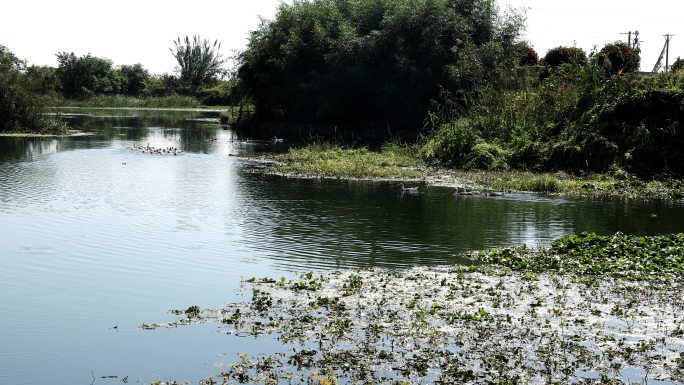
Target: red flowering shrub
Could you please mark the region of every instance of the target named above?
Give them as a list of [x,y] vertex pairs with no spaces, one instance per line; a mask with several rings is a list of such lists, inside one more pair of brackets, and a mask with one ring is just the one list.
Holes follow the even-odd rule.
[[565,47],[559,46],[548,51],[545,57],[542,61],[543,64],[553,68],[565,63],[578,64],[586,64],[587,58],[585,51],[580,48],[572,47]]
[[638,71],[640,66],[640,57],[638,52],[623,42],[617,42],[612,44],[608,44],[597,54],[596,59],[597,64],[605,69],[609,74],[615,74]]
[[521,56],[520,65],[525,66],[533,66],[539,64],[539,58],[537,52],[531,47],[525,45],[521,47]]

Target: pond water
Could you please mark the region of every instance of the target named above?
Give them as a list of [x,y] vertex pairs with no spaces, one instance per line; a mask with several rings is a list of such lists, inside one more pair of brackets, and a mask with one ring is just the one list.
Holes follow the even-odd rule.
[[[542,246],[559,237],[580,232],[652,234],[684,232],[684,207],[678,204],[601,199],[573,199],[513,194],[504,198],[454,197],[450,188],[422,187],[420,196],[400,195],[398,184],[303,180],[260,176],[249,172],[250,162],[231,156],[241,151],[285,151],[287,144],[244,140],[213,122],[218,113],[108,110],[76,110],[62,118],[93,135],[67,138],[0,138],[0,383],[15,384],[115,384],[127,376],[130,383],[170,379],[190,382],[220,372],[221,363],[235,358],[236,352],[255,353],[268,348],[250,339],[218,335],[216,325],[209,324],[171,330],[140,331],[141,323],[172,320],[167,310],[191,306],[214,307],[240,299],[236,293],[241,277],[286,276],[289,272],[375,266],[398,268],[422,265],[457,263],[461,252],[505,245]],[[181,156],[144,154],[129,147],[149,144],[158,147],[178,147],[185,152]]]

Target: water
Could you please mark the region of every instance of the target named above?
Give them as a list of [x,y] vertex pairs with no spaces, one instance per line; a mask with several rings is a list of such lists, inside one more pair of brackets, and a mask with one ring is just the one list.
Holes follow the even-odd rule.
[[[147,332],[138,329],[141,323],[172,320],[168,310],[193,305],[213,307],[241,299],[236,292],[241,277],[286,275],[290,272],[373,266],[397,268],[419,265],[458,263],[461,252],[505,245],[542,246],[559,237],[580,232],[654,234],[684,231],[684,207],[669,203],[557,198],[512,194],[504,198],[454,197],[450,189],[423,187],[421,196],[399,195],[397,184],[302,180],[260,176],[247,172],[252,164],[228,155],[242,151],[284,151],[287,144],[247,141],[205,119],[217,118],[212,112],[159,112],[91,110],[92,116],[68,115],[68,121],[94,135],[69,138],[0,138],[0,384],[80,383],[118,383],[127,375],[130,383],[169,379],[191,381],[221,372],[220,363],[235,359],[238,352],[255,353],[270,348],[261,341],[218,335],[216,324]],[[131,145],[182,148],[186,155],[174,157],[145,154],[128,149]],[[120,379],[102,379],[115,374]]]

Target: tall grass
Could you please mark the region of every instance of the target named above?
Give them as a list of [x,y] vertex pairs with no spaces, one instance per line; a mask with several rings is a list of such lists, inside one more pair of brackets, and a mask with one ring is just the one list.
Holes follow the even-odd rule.
[[279,155],[276,159],[281,164],[275,168],[275,173],[303,175],[310,177],[343,178],[371,179],[394,178],[412,179],[422,177],[422,172],[419,168],[422,164],[417,155],[419,150],[414,146],[402,146],[395,144],[386,144],[381,151],[373,151],[366,147],[348,148],[328,143],[314,143],[302,148],[291,148],[287,154]]
[[173,96],[151,97],[145,97],[141,98],[121,95],[114,95],[112,96],[96,96],[82,100],[56,99],[51,102],[51,106],[76,107],[104,107],[127,108],[200,108],[202,105],[199,100],[194,97],[188,96]]

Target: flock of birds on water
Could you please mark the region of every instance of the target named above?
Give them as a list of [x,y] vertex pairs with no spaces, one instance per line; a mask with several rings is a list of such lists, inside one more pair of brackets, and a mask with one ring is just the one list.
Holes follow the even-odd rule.
[[[479,195],[493,197],[501,197],[505,196],[506,192],[504,191],[490,191],[492,190],[478,191],[474,190],[470,191],[466,189],[462,190],[457,189],[453,195],[462,196],[472,196]],[[420,193],[418,187],[405,187],[403,183],[400,183],[401,193],[404,194],[417,195]]]
[[172,155],[177,156],[183,154],[182,150],[175,147],[170,147],[162,148],[150,146],[149,143],[145,146],[139,145],[135,145],[129,148],[133,150],[140,151],[143,153],[155,154],[164,155]]

